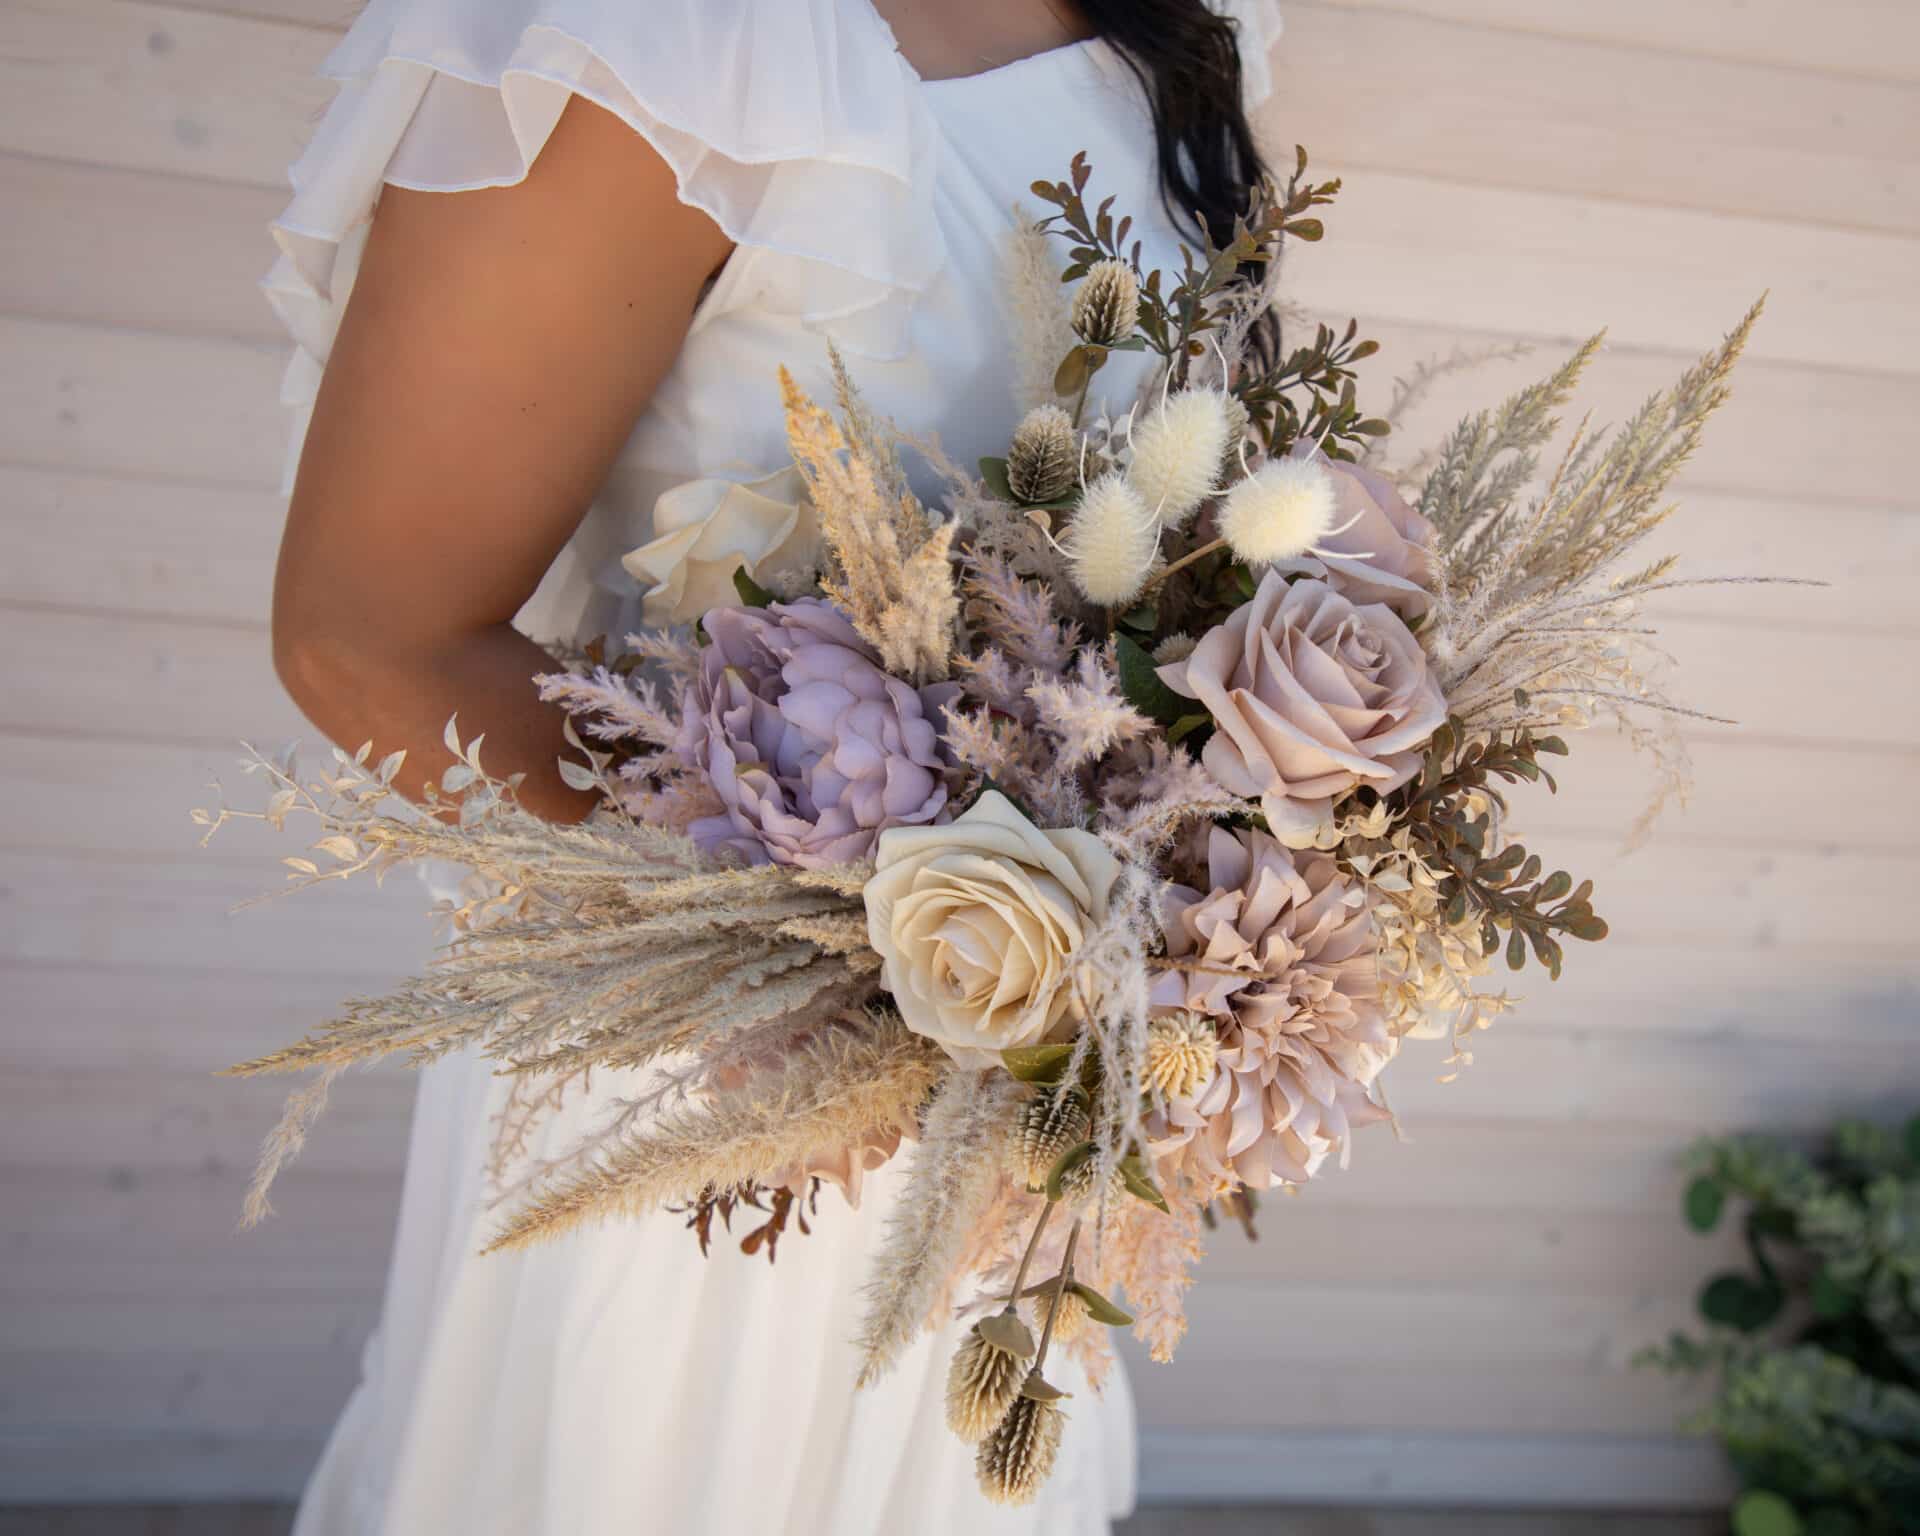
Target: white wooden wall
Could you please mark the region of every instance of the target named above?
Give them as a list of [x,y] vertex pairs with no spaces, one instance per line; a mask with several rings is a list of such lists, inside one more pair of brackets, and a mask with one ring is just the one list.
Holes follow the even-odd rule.
[[[1359,314],[1391,348],[1377,377],[1460,343],[1542,339],[1536,358],[1485,368],[1420,413],[1411,440],[1544,366],[1569,336],[1612,325],[1590,396],[1613,419],[1716,339],[1760,288],[1774,294],[1736,396],[1687,474],[1675,544],[1704,570],[1816,572],[1835,588],[1685,597],[1665,614],[1693,697],[1747,724],[1699,734],[1697,802],[1642,854],[1616,852],[1644,783],[1612,742],[1580,742],[1563,804],[1529,809],[1542,841],[1594,875],[1616,936],[1482,1042],[1477,1066],[1445,1087],[1432,1050],[1399,1066],[1397,1097],[1414,1139],[1364,1141],[1352,1170],[1271,1211],[1258,1248],[1220,1238],[1180,1363],[1137,1371],[1149,1493],[1664,1504],[1712,1497],[1713,1458],[1669,1433],[1679,1399],[1625,1362],[1679,1319],[1717,1248],[1680,1230],[1674,1157],[1703,1128],[1813,1129],[1837,1112],[1911,1109],[1920,1092],[1911,865],[1920,849],[1914,426],[1920,412],[1920,7],[1911,0],[1294,0],[1271,128],[1349,179],[1326,244],[1293,268],[1303,301]],[[232,1233],[242,1177],[277,1091],[208,1076],[409,965],[426,940],[408,894],[223,914],[275,878],[263,839],[194,852],[186,812],[239,733],[274,742],[301,731],[269,668],[264,613],[279,512],[281,338],[254,288],[284,174],[325,97],[310,80],[344,0],[0,0],[0,1009],[0,1498],[289,1492],[349,1387],[383,1273],[411,1085],[392,1075],[349,1083],[265,1230]]]

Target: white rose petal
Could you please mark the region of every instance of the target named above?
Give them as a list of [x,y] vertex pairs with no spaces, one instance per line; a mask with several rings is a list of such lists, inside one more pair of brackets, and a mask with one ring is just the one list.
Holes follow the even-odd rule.
[[1119,862],[1098,838],[1081,830],[1036,828],[1001,794],[989,791],[957,820],[944,826],[890,828],[877,840],[875,873],[864,888],[870,941],[885,963],[885,983],[908,1027],[941,1045],[962,1065],[991,1066],[1002,1049],[1042,1042],[1070,1028],[1072,961],[1090,929],[1106,918],[1109,893],[1120,872]]
[[804,478],[796,467],[789,467],[746,483],[714,478],[687,482],[660,495],[653,508],[654,539],[623,557],[623,567],[646,586],[642,614],[649,624],[692,623],[713,607],[738,605],[733,573],[742,568],[763,587],[782,576],[804,574],[818,558],[820,537],[816,514],[806,495]]

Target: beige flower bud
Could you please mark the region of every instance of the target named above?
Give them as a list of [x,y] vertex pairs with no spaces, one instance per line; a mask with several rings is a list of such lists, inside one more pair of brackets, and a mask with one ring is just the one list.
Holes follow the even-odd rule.
[[1052,1471],[1057,1458],[1065,1416],[1054,1402],[1019,1396],[990,1434],[980,1444],[975,1467],[982,1492],[993,1502],[1005,1505],[1024,1505],[1031,1502]]
[[1007,460],[1007,483],[1017,501],[1030,504],[1054,501],[1067,493],[1076,482],[1078,467],[1077,443],[1070,415],[1056,405],[1040,405],[1028,413],[1014,432]]
[[1194,637],[1184,631],[1165,636],[1154,647],[1151,653],[1155,662],[1165,666],[1186,659],[1192,653],[1197,643]]
[[1011,1145],[1015,1169],[1033,1189],[1044,1186],[1055,1164],[1065,1152],[1086,1139],[1090,1125],[1086,1093],[1077,1087],[1043,1088],[1024,1110]]
[[979,1442],[1003,1417],[1016,1398],[1028,1373],[1027,1358],[1002,1346],[977,1322],[965,1337],[951,1364],[947,1381],[945,1405],[948,1428],[969,1445]]
[[1184,1009],[1178,1013],[1155,1019],[1149,1024],[1144,1078],[1164,1099],[1191,1099],[1211,1078],[1217,1057],[1218,1039],[1212,1023],[1202,1015]]
[[1109,608],[1125,605],[1140,592],[1159,558],[1159,525],[1152,509],[1123,475],[1107,474],[1090,485],[1077,507],[1063,543],[1074,583],[1089,601]]
[[1071,309],[1071,327],[1084,342],[1110,347],[1131,335],[1138,322],[1139,282],[1131,266],[1123,261],[1110,258],[1096,263],[1082,280],[1076,292]]

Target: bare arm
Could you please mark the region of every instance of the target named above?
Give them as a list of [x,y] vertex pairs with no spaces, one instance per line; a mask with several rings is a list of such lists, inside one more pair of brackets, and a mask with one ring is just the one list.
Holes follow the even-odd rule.
[[294,701],[337,743],[408,750],[400,787],[415,797],[450,764],[440,736],[456,711],[464,734],[486,733],[489,771],[526,774],[523,803],[552,819],[579,819],[594,797],[565,787],[554,766],[563,749],[561,711],[538,701],[529,679],[552,661],[510,624],[585,513],[639,414],[678,351],[703,284],[731,248],[707,216],[678,202],[672,172],[644,140],[609,113],[575,98],[523,184],[455,195],[386,189],[320,389],[281,544],[272,610],[275,664]]

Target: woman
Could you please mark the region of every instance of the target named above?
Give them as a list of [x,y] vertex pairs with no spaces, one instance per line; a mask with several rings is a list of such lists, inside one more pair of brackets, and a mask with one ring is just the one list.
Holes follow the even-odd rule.
[[[268,290],[298,340],[287,396],[309,406],[273,605],[276,660],[294,698],[334,740],[408,749],[403,786],[416,793],[448,765],[440,732],[455,713],[539,814],[576,819],[591,805],[557,775],[562,719],[527,684],[551,662],[534,640],[623,635],[640,619],[642,592],[619,558],[647,541],[655,498],[690,481],[754,479],[785,462],[776,366],[821,394],[828,341],[842,348],[873,405],[907,424],[935,426],[962,463],[1004,444],[1018,416],[998,267],[1015,203],[1087,150],[1096,185],[1139,219],[1147,266],[1172,264],[1187,209],[1224,229],[1259,170],[1242,105],[1261,97],[1276,20],[1262,0],[982,0],[717,0],[644,6],[605,0],[374,0],[330,63],[343,89],[298,167]],[[850,1346],[863,1272],[893,1192],[887,1168],[868,1175],[858,1208],[823,1199],[812,1235],[788,1234],[772,1271],[719,1243],[708,1260],[673,1216],[590,1231],[524,1255],[476,1257],[504,1187],[595,1125],[619,1083],[572,1084],[540,1132],[489,1163],[514,1104],[485,1061],[462,1057],[425,1072],[382,1328],[302,1506],[299,1536],[660,1532],[1099,1532],[1131,1502],[1132,1427],[1125,1381],[1078,1393],[1060,1467],[1034,1507],[993,1510],[974,1491],[970,1452],[940,1425],[949,1337],[924,1341],[878,1388],[855,1394]]]

